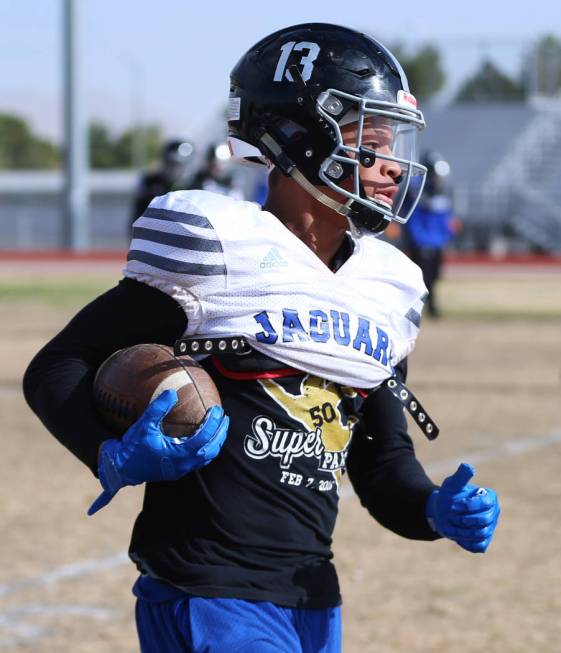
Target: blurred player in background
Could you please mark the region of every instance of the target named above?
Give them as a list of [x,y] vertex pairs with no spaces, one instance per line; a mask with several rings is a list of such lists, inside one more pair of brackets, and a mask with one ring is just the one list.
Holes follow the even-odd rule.
[[422,270],[424,282],[429,293],[426,304],[429,315],[433,317],[439,317],[440,313],[436,300],[435,286],[440,276],[444,250],[453,239],[459,230],[459,221],[453,216],[452,190],[449,179],[450,167],[447,161],[436,151],[428,151],[423,154],[421,161],[427,169],[426,183],[421,197],[410,218],[403,228],[403,246],[411,258]]
[[154,197],[161,196],[171,191],[187,188],[189,166],[194,147],[190,142],[175,139],[166,142],[162,148],[160,163],[157,169],[149,171],[143,173],[134,196],[132,205],[131,224],[142,214]]
[[189,189],[194,190],[203,190],[229,196],[238,199],[244,199],[244,194],[233,173],[231,157],[230,151],[227,142],[212,144],[207,147],[205,159],[202,165],[189,184]]
[[[104,490],[88,511],[92,514],[110,502],[122,486],[146,483],[143,508],[135,523],[129,552],[141,575],[135,584],[137,627],[143,653],[339,653],[341,649],[341,599],[331,546],[342,476],[346,471],[362,504],[381,525],[404,537],[420,540],[450,539],[468,551],[483,553],[490,544],[500,511],[494,490],[470,484],[474,469],[464,463],[438,487],[427,476],[415,454],[403,410],[403,402],[429,437],[435,427],[404,386],[407,356],[415,345],[426,288],[419,268],[395,248],[376,237],[393,221],[406,222],[402,201],[415,178],[423,178],[426,169],[414,160],[417,133],[425,124],[399,63],[383,45],[364,34],[339,26],[315,23],[281,29],[249,49],[232,71],[229,110],[230,143],[234,154],[272,169],[265,206],[202,190],[174,192],[154,200],[135,224],[123,281],[85,307],[32,361],[23,380],[26,399],[50,431],[97,475]],[[97,369],[116,349],[143,342],[170,344],[179,338],[212,354],[200,360],[218,387],[223,407],[212,407],[193,438],[167,438],[160,430],[160,422],[178,399],[173,389],[160,394],[121,439],[108,432],[92,407],[92,382]],[[250,345],[248,352],[220,354],[228,336],[243,336]]]

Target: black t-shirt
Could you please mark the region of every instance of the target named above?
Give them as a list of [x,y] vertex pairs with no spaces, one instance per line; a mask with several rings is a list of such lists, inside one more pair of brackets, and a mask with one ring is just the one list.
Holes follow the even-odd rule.
[[[407,538],[437,539],[425,520],[424,510],[428,495],[435,488],[417,461],[401,405],[387,389],[377,390],[363,401],[353,391],[298,372],[280,369],[276,362],[252,351],[249,356],[206,359],[203,363],[218,385],[224,407],[231,420],[228,437],[219,457],[202,469],[174,482],[146,484],[145,503],[133,530],[130,553],[140,570],[196,595],[272,601],[281,605],[315,607],[335,605],[340,599],[330,546],[338,505],[337,489],[345,464],[351,481],[364,506],[384,526]],[[93,376],[103,360],[117,349],[142,342],[170,344],[184,332],[187,320],[175,301],[159,291],[132,280],[125,280],[83,309],[31,362],[24,379],[24,391],[29,404],[52,433],[96,473],[98,447],[110,435],[94,411],[91,395]]]
[[[210,465],[173,483],[148,484],[143,510],[136,522],[131,545],[131,555],[141,570],[174,584],[194,595],[235,597],[252,600],[264,600],[291,606],[326,607],[339,602],[337,578],[331,562],[331,538],[337,513],[338,491],[351,439],[352,424],[357,421],[362,400],[356,392],[293,370],[270,370],[264,373],[269,378],[251,379],[246,356],[240,365],[233,355],[214,363],[209,358],[203,363],[216,382],[225,412],[230,416],[229,434],[220,455]],[[260,354],[252,352],[248,355],[261,367]]]

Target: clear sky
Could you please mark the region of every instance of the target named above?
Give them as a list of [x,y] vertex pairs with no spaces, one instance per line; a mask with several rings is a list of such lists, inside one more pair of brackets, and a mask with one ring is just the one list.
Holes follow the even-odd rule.
[[[399,41],[413,48],[431,41],[442,50],[449,82],[448,95],[475,69],[483,56],[489,56],[509,74],[517,73],[523,55],[533,40],[549,32],[561,37],[561,2],[557,0],[534,0],[525,4],[503,0],[439,0],[348,1],[312,0],[253,1],[193,0],[76,0],[80,14],[83,103],[89,119],[100,119],[117,131],[137,122],[158,122],[169,136],[202,137],[218,114],[228,92],[228,74],[240,55],[261,37],[281,27],[308,21],[334,22],[367,31],[387,45]],[[0,0],[0,112],[14,111],[26,117],[36,132],[59,140],[62,128],[61,16],[63,0]]]

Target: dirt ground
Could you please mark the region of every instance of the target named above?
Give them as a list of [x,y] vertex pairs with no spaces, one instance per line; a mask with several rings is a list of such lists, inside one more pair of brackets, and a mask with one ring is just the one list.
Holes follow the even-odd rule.
[[[561,494],[561,405],[560,396],[561,344],[560,277],[546,279],[534,278],[524,281],[524,310],[519,314],[519,284],[501,281],[451,279],[443,284],[441,297],[452,305],[449,318],[424,322],[416,352],[411,356],[409,384],[441,427],[441,436],[431,444],[411,425],[419,457],[438,483],[462,461],[473,462],[477,470],[476,482],[498,489],[504,510],[495,540],[485,556],[469,554],[450,542],[422,543],[403,540],[377,525],[344,486],[334,549],[343,589],[345,653],[451,653],[557,653],[561,647],[561,573],[559,501]],[[2,427],[2,455],[0,459],[0,505],[2,524],[0,543],[0,650],[17,652],[127,653],[137,650],[130,586],[136,574],[125,555],[131,525],[141,502],[141,489],[132,487],[122,491],[109,508],[88,519],[85,510],[98,491],[97,481],[47,433],[23,402],[20,389],[21,374],[32,355],[74,313],[77,302],[2,301],[0,273],[0,420]],[[490,296],[501,310],[495,316],[489,309]]]

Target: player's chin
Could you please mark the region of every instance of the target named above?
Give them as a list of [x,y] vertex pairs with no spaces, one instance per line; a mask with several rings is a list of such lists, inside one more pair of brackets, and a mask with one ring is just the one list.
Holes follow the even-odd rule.
[[366,195],[369,199],[374,201],[378,204],[382,206],[386,209],[391,211],[393,206],[393,195],[383,193],[375,186],[369,187],[365,185],[364,190]]
[[394,201],[389,198],[384,196],[376,195],[375,197],[375,201],[386,210],[390,211],[392,210],[393,202]]

